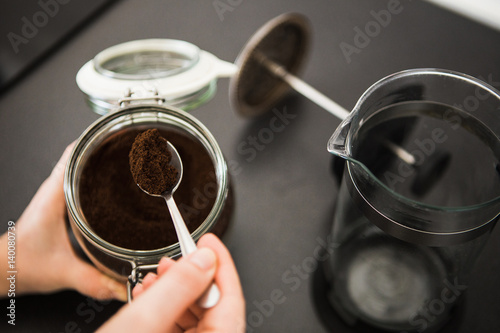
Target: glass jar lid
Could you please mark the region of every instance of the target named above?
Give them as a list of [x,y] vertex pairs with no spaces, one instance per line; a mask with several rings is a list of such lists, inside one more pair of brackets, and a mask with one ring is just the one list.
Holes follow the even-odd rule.
[[236,71],[236,65],[224,61],[188,42],[170,39],[145,39],[127,42],[113,46],[102,51],[80,69],[76,77],[77,84],[84,94],[94,111],[100,114],[105,114],[119,106],[120,100],[126,97],[142,98],[156,96],[161,99],[167,104],[187,110],[198,106],[209,100],[215,92],[216,78],[232,76]]

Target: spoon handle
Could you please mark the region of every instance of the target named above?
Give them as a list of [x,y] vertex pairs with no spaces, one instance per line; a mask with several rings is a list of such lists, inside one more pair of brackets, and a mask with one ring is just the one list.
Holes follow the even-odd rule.
[[[181,250],[182,255],[185,256],[195,251],[196,251],[197,247],[193,239],[190,234],[174,200],[172,195],[166,195],[164,197],[171,215],[178,238]],[[212,283],[207,290],[201,297],[197,303],[203,308],[208,308],[212,307],[216,305],[220,297],[220,293],[219,289],[215,283]]]
[[168,208],[170,212],[180,245],[182,255],[185,256],[195,251],[196,251],[197,247],[189,232],[183,219],[174,200],[172,195],[166,195],[165,198]]

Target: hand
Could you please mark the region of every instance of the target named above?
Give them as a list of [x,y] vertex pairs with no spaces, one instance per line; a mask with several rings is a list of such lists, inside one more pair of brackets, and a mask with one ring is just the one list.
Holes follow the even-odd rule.
[[[66,209],[63,182],[65,166],[74,144],[68,146],[49,177],[45,180],[15,225],[16,233],[16,267],[17,271],[16,294],[31,293],[48,293],[68,288],[75,289],[81,293],[99,299],[105,299],[114,298],[126,301],[126,290],[125,286],[106,276],[91,265],[78,258],[71,247],[65,223]],[[9,269],[3,269],[7,264],[7,254],[2,252],[7,250],[7,235],[5,234],[0,238],[1,254],[0,266],[3,274]],[[3,295],[8,288],[5,284],[7,280],[2,278],[0,289]]]
[[[206,234],[198,242],[199,249],[188,256],[177,261],[167,258],[162,258],[157,269],[158,275],[150,273],[144,278],[143,284],[135,287],[133,292],[134,298],[133,302],[125,306],[100,329],[100,333],[111,332],[137,331],[150,332],[196,332],[241,333],[245,332],[245,308],[243,295],[237,272],[229,252],[220,240],[212,234]],[[221,297],[218,303],[210,309],[202,309],[195,303],[214,280],[220,290]]]

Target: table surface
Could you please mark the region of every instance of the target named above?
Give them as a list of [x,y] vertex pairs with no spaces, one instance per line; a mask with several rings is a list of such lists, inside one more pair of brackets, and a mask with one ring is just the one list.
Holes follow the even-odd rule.
[[[0,219],[3,231],[7,221],[17,219],[41,183],[48,175],[66,146],[99,117],[88,108],[75,82],[75,76],[79,68],[101,50],[117,43],[144,38],[171,38],[189,41],[227,61],[233,61],[248,38],[266,21],[284,12],[301,12],[310,19],[313,29],[313,44],[302,78],[349,110],[359,97],[372,83],[393,72],[416,67],[433,67],[451,69],[486,79],[498,86],[500,81],[500,33],[424,2],[416,1],[400,1],[400,13],[391,15],[390,21],[352,54],[344,54],[341,45],[355,45],[357,31],[375,20],[373,14],[398,1],[325,0],[319,1],[260,0],[246,1],[221,0],[199,2],[127,0],[118,2],[63,45],[21,81],[0,96],[0,167],[2,186],[0,193]],[[238,150],[238,146],[250,140],[271,123],[272,114],[253,119],[244,119],[231,110],[228,97],[228,79],[218,81],[218,92],[212,100],[191,113],[206,125],[218,141],[227,159],[239,167],[233,178],[236,196],[236,206],[233,222],[224,239],[236,262],[246,298],[249,332],[354,332],[331,313],[322,321],[312,295],[314,274],[296,274],[296,269],[313,254],[330,229],[338,186],[330,171],[331,156],[326,152],[326,143],[340,121],[302,97],[294,93],[275,108],[290,115],[290,123],[250,157]],[[81,332],[92,332],[120,308],[121,302],[96,303],[72,290],[55,294],[17,297],[16,331],[63,332],[72,327]],[[475,266],[463,311],[446,332],[497,332],[500,327],[500,290],[497,283],[500,278],[500,232],[497,227]],[[286,299],[267,313],[258,304],[270,299],[274,290],[280,290]],[[0,327],[7,328],[5,317]]]

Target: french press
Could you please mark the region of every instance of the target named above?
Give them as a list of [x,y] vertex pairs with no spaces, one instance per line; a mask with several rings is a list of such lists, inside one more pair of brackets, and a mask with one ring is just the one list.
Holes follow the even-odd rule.
[[[393,74],[377,82],[364,93],[350,113],[295,76],[297,65],[290,66],[270,44],[287,30],[294,30],[296,54],[305,55],[309,30],[306,21],[297,16],[291,21],[282,16],[271,21],[257,32],[247,45],[260,45],[240,54],[240,66],[258,70],[254,77],[267,78],[283,91],[294,89],[343,121],[328,142],[328,151],[346,161],[343,173],[329,245],[334,249],[325,264],[326,279],[331,283],[327,298],[343,319],[349,323],[363,322],[380,329],[403,332],[433,332],[442,327],[450,317],[453,309],[463,298],[473,264],[483,248],[500,214],[500,93],[489,85],[473,77],[452,71],[437,69],[415,69]],[[254,106],[251,91],[247,90],[236,105],[244,114],[253,115],[255,108],[245,113],[245,106]],[[299,63],[305,58],[301,56],[295,59]]]
[[[468,284],[472,267],[497,220],[500,212],[500,93],[491,86],[475,78],[452,71],[433,69],[414,69],[393,74],[372,85],[361,97],[351,113],[339,126],[328,142],[328,150],[333,154],[347,160],[340,187],[331,234],[332,254],[326,262],[326,276],[330,283],[328,299],[345,321],[352,324],[360,321],[381,329],[402,332],[435,332],[447,322],[453,309],[462,299]],[[421,168],[437,155],[444,156],[445,169],[436,171],[437,175]],[[397,144],[413,157],[413,163],[407,163],[388,150],[386,142]],[[425,191],[420,191],[419,183],[427,182]],[[400,136],[394,136],[394,129],[398,130]]]

